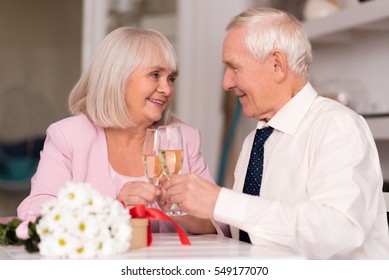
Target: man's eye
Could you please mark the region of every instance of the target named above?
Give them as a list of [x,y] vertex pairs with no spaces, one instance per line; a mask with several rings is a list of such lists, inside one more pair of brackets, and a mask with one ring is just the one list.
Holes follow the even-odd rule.
[[235,72],[239,71],[239,67],[229,64],[227,65],[227,69],[231,70],[231,71]]

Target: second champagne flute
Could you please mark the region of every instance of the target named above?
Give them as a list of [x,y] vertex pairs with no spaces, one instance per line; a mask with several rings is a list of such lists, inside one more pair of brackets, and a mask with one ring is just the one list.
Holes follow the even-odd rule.
[[[146,178],[148,182],[153,184],[157,186],[159,183],[159,179],[162,173],[162,168],[159,157],[158,152],[158,133],[157,129],[149,128],[146,133],[143,149],[143,164]],[[147,207],[150,207],[150,203],[147,203]]]
[[[163,170],[168,179],[175,174],[180,174],[183,163],[183,157],[184,155],[181,128],[179,125],[173,124],[175,125],[162,126],[158,128],[159,150],[159,155]],[[180,216],[185,215],[188,213],[181,210],[178,205],[172,204],[170,208],[164,213],[170,216]]]

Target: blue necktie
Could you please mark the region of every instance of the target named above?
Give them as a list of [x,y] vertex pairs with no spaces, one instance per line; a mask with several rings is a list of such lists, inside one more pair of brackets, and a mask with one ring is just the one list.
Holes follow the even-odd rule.
[[[244,184],[243,193],[245,193],[256,196],[259,196],[262,179],[263,168],[264,152],[264,144],[274,129],[271,127],[265,127],[267,128],[257,129],[252,147],[248,166]],[[246,231],[240,230],[239,233],[239,240],[244,242],[251,243],[250,237]]]

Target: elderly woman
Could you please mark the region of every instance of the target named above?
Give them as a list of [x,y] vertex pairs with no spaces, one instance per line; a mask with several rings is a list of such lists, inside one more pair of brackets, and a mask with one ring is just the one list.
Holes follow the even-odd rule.
[[[25,220],[32,219],[40,210],[42,204],[57,195],[58,191],[68,181],[89,183],[104,195],[120,199],[128,207],[139,204],[153,203],[153,207],[159,208],[157,201],[161,190],[156,186],[147,182],[142,163],[142,150],[147,128],[174,123],[179,123],[182,129],[185,155],[182,173],[195,173],[209,181],[213,180],[200,152],[200,134],[198,130],[178,121],[168,108],[174,96],[174,82],[178,74],[177,60],[174,49],[166,38],[157,31],[127,27],[116,29],[107,36],[96,53],[90,66],[72,90],[69,99],[69,108],[74,116],[59,121],[49,126],[38,169],[31,182],[31,194],[18,206],[18,217]],[[199,219],[189,215],[174,218],[183,228],[192,233],[212,233],[216,230],[210,220]],[[153,221],[153,232],[165,232],[174,231],[173,226],[169,223]]]

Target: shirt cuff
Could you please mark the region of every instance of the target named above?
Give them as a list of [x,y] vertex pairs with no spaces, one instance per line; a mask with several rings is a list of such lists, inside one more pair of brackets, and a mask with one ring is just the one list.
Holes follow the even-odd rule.
[[214,219],[220,222],[225,223],[231,225],[229,226],[241,227],[243,221],[242,217],[244,217],[247,210],[247,206],[251,196],[245,194],[239,193],[227,188],[221,188],[216,203],[214,210]]

